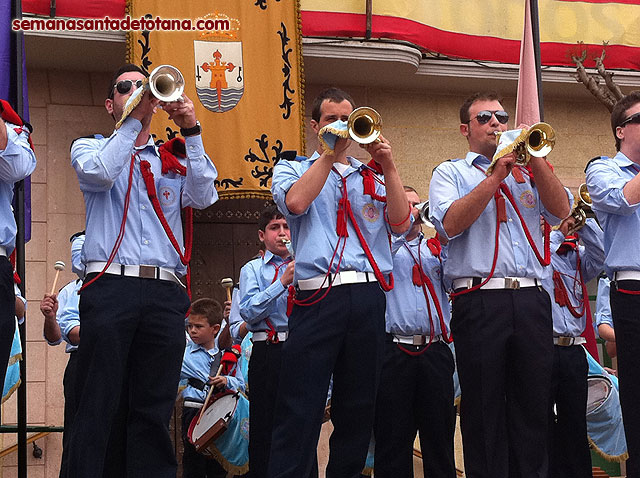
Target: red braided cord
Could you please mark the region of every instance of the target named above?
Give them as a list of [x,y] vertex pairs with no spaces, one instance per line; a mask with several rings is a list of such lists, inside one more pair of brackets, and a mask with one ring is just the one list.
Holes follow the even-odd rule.
[[132,185],[132,179],[136,154],[131,154],[131,159],[127,190],[125,197],[123,216],[119,233],[108,259],[102,271],[99,272],[94,278],[87,282],[84,282],[77,294],[79,294],[87,287],[101,277],[112,263],[123,240],[126,226],[126,221],[130,200],[130,196]]

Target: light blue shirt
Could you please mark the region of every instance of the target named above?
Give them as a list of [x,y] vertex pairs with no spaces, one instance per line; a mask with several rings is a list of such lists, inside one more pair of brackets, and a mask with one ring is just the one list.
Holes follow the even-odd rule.
[[[581,335],[586,325],[586,308],[583,309],[583,293],[579,275],[576,270],[577,255],[575,251],[570,251],[563,255],[559,255],[556,251],[564,241],[564,234],[559,231],[551,231],[551,272],[542,281],[543,286],[551,298],[554,336],[565,336],[576,337]],[[585,283],[596,277],[602,271],[604,260],[603,233],[594,219],[589,218],[583,228],[579,230],[578,235],[583,245],[578,245],[583,279]],[[553,270],[557,270],[560,274],[570,302],[576,311],[583,310],[582,316],[578,318],[574,317],[567,307],[559,305],[555,300],[554,284],[552,274]]]
[[176,270],[179,275],[185,274],[186,270],[154,211],[139,167],[142,159],[150,162],[159,201],[166,219],[181,247],[183,243],[181,207],[191,206],[197,209],[203,209],[213,204],[219,198],[213,183],[217,176],[216,168],[204,151],[200,135],[185,138],[188,159],[182,163],[187,166],[187,177],[172,172],[162,175],[159,155],[151,137],[146,145],[134,148],[136,139],[142,128],[141,122],[130,117],[108,138],[80,138],[73,143],[71,151],[71,162],[76,171],[86,204],[86,239],[82,252],[83,263],[107,260],[116,241],[122,220],[132,153],[137,153],[135,162],[124,238],[113,262],[128,265],[148,265],[161,266]]
[[[432,254],[422,234],[410,241],[401,238],[393,242],[394,257],[393,262],[394,289],[386,293],[386,332],[398,335],[429,335],[431,331],[425,296],[422,287],[413,284],[413,275],[414,259],[419,260],[425,273],[431,281],[437,296],[443,316],[444,321],[448,328],[450,320],[450,310],[447,293],[442,281],[442,267],[439,259]],[[434,329],[434,336],[442,333],[437,310],[430,294],[428,307],[430,307]],[[418,250],[420,250],[420,259],[418,259]]]
[[[185,349],[181,372],[181,379],[195,378],[206,384],[208,382],[211,371],[211,365],[218,351],[217,344],[213,349],[207,350],[203,347],[188,340]],[[232,370],[232,374],[235,369],[235,376],[227,375],[227,390],[238,391],[244,392],[245,388],[245,381],[240,368],[236,365]],[[202,402],[206,399],[208,391],[207,386],[203,391],[188,385],[182,392],[183,397]]]
[[34,171],[36,164],[36,158],[28,143],[28,132],[25,127],[19,135],[15,130],[18,126],[8,123],[0,123],[0,127],[5,127],[7,134],[7,145],[4,150],[0,150],[0,245],[6,247],[8,257],[15,247],[15,239],[17,228],[11,205],[13,198],[14,183],[26,178]]
[[79,311],[79,304],[80,296],[78,292],[82,286],[82,280],[77,280],[67,284],[58,294],[58,301],[59,305],[56,317],[62,335],[62,339],[67,343],[66,348],[67,353],[77,350],[78,346],[71,343],[68,335],[73,328],[80,326]]
[[618,152],[614,158],[602,158],[591,162],[588,166],[586,172],[586,184],[593,203],[592,208],[604,230],[605,268],[607,275],[612,279],[614,271],[631,270],[640,271],[640,257],[637,246],[637,241],[640,236],[640,215],[639,204],[629,204],[624,195],[623,189],[626,184],[637,175],[640,165],[636,165],[622,153]]
[[240,314],[239,303],[239,290],[236,285],[232,290],[232,294],[231,307],[229,316],[229,320],[230,334],[232,338],[234,344],[241,344],[244,339],[239,336],[241,324],[245,323]]
[[599,324],[606,324],[612,327],[614,327],[611,311],[610,300],[610,279],[607,277],[601,277],[598,282],[598,286],[596,302],[595,322],[596,328],[597,333]]
[[[494,254],[496,223],[496,201],[492,198],[482,213],[468,229],[453,237],[448,236],[443,226],[443,220],[452,203],[468,194],[480,184],[486,177],[485,173],[474,167],[474,163],[484,170],[490,165],[490,159],[476,153],[469,152],[465,158],[442,162],[433,172],[429,190],[430,206],[430,219],[439,234],[449,239],[448,259],[444,266],[445,281],[449,282],[457,278],[486,277],[490,274]],[[505,198],[507,222],[500,224],[499,243],[499,252],[493,277],[524,277],[542,279],[546,270],[538,261],[528,241],[516,212],[509,200]],[[531,182],[524,172],[525,183],[518,183],[511,174],[503,181],[509,188],[516,204],[526,223],[538,252],[544,257],[543,235],[539,223],[542,214],[551,225],[557,225],[562,221],[548,212],[540,200],[537,188]],[[572,200],[572,194],[566,189],[568,199]]]
[[280,280],[287,266],[282,258],[266,250],[263,256],[250,261],[242,267],[240,274],[240,289],[238,294],[240,315],[247,324],[247,329],[252,332],[269,330],[266,321],[267,317],[275,329],[279,332],[288,330],[288,318],[286,314],[287,306],[288,288],[284,286]]
[[[311,157],[300,161],[280,160],[274,168],[271,192],[278,207],[286,218],[290,228],[292,245],[296,255],[295,282],[301,279],[307,279],[326,274],[331,266],[331,273],[336,271],[340,250],[331,265],[331,258],[338,242],[336,229],[338,204],[342,196],[340,175],[334,171],[330,173],[321,191],[308,208],[300,215],[291,214],[286,205],[286,195],[290,188],[308,170],[319,155],[316,151]],[[381,272],[388,273],[393,269],[389,236],[391,230],[385,219],[385,203],[373,199],[368,195],[363,195],[363,181],[359,170],[368,166],[349,156],[350,167],[342,174],[346,177],[348,196],[354,216],[363,235]],[[347,222],[348,235],[340,266],[340,271],[374,272],[366,256],[350,221]],[[376,182],[376,194],[382,196],[386,195],[384,186]]]

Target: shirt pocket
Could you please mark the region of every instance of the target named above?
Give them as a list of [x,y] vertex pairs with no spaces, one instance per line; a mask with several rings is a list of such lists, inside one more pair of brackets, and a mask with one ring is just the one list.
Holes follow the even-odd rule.
[[161,208],[165,211],[174,210],[175,207],[179,211],[181,202],[180,198],[182,182],[182,178],[172,178],[162,177],[157,181],[156,192]]

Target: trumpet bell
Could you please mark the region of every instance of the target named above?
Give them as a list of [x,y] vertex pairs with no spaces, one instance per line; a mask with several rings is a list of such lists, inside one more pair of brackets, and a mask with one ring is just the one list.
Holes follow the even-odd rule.
[[420,203],[415,206],[419,213],[419,218],[422,223],[431,228],[435,228],[435,226],[430,222],[429,217],[429,200],[427,200],[421,203]]
[[527,139],[525,143],[528,154],[534,157],[545,157],[551,152],[555,144],[555,132],[549,124],[541,122],[535,124],[529,129]]
[[578,191],[578,201],[586,207],[590,208],[592,204],[592,200],[589,193],[587,188],[586,183],[583,183],[579,186]]
[[154,97],[164,102],[170,102],[178,100],[182,95],[185,84],[184,77],[178,69],[170,65],[160,65],[152,71],[149,77],[149,88]]
[[382,122],[380,114],[372,108],[368,107],[361,107],[354,110],[349,116],[347,124],[349,135],[354,141],[362,145],[370,144],[377,140],[381,133]]

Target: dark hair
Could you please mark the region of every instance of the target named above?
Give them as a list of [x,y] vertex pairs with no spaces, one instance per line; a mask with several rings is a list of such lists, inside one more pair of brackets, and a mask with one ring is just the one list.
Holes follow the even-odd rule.
[[345,100],[349,101],[354,110],[356,106],[354,101],[350,95],[339,88],[331,87],[320,92],[314,100],[312,110],[312,119],[319,123],[321,116],[321,106],[324,101],[328,100],[331,102],[340,103]]
[[70,238],[70,242],[72,242],[78,237],[82,235],[85,235],[85,230],[74,233]]
[[285,217],[277,208],[275,204],[266,207],[262,212],[259,219],[258,224],[258,230],[263,231],[264,233],[269,222],[275,219],[280,219]]
[[146,77],[150,76],[142,68],[136,65],[128,63],[124,65],[114,72],[111,80],[107,97],[109,99],[113,99],[114,95],[114,88],[116,84],[118,77],[123,74],[129,72],[138,72]]
[[413,192],[417,194],[418,194],[416,189],[414,187],[406,185],[403,186],[405,192]]
[[469,123],[470,119],[469,112],[470,108],[474,102],[479,101],[497,101],[502,103],[503,99],[497,92],[493,91],[489,91],[487,92],[477,92],[467,98],[461,106],[459,114],[460,118],[460,122],[463,124]]
[[202,298],[195,301],[191,304],[190,314],[200,315],[206,318],[209,325],[212,326],[221,324],[223,319],[223,309],[219,302],[210,298]]
[[616,128],[627,118],[626,112],[629,108],[638,103],[640,103],[640,90],[635,90],[622,98],[615,104],[611,114],[611,126],[616,145],[616,150],[619,151],[621,143],[620,139],[616,136]]

